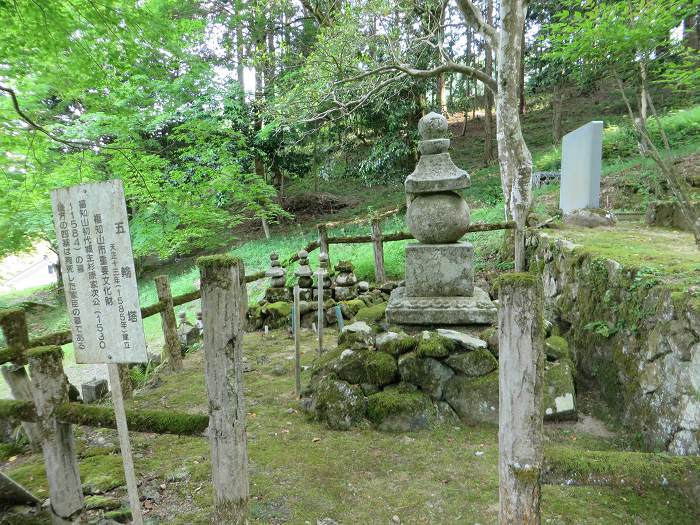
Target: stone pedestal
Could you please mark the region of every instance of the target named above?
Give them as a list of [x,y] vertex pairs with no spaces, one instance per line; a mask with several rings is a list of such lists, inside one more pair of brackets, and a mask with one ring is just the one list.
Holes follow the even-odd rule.
[[445,325],[468,325],[491,324],[497,322],[497,308],[485,291],[477,287],[473,287],[473,295],[469,296],[449,297],[421,297],[408,295],[405,287],[399,287],[392,292],[386,312],[387,320],[391,324],[424,325],[436,326]]
[[406,284],[406,295],[413,297],[442,297],[471,296],[474,290],[472,261],[473,257],[473,246],[469,243],[453,243],[428,245],[420,244],[410,244],[406,246],[406,268],[405,272]]

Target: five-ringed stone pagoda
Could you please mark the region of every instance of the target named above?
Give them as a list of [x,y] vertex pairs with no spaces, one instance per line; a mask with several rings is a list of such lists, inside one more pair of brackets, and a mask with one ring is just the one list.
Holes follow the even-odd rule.
[[470,211],[466,202],[456,191],[468,187],[470,183],[469,175],[453,164],[449,152],[448,123],[446,118],[436,113],[430,113],[420,120],[418,127],[421,138],[419,145],[421,157],[415,169],[405,181],[405,189],[410,202],[406,216],[407,226],[419,243],[406,245],[405,286],[397,288],[392,292],[386,311],[387,319],[390,323],[417,325],[453,325],[490,324],[496,321],[497,309],[486,292],[474,286],[473,263],[473,247],[471,243],[458,241],[467,231],[470,221]]

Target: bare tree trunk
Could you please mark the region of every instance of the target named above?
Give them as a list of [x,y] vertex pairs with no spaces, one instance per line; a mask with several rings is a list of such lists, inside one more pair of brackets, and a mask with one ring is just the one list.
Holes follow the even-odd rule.
[[446,86],[444,74],[442,74],[437,77],[437,102],[439,107],[440,113],[446,116],[447,114]]
[[696,50],[700,49],[700,10],[698,14],[689,17],[684,20],[684,30],[683,39],[686,46],[692,49]]
[[237,81],[240,85],[242,91],[245,91],[244,76],[244,53],[243,34],[242,27],[239,22],[236,27],[236,56],[237,62],[236,66],[237,70]]
[[[494,160],[493,135],[493,125],[492,110],[494,101],[493,92],[485,87],[484,90],[484,155],[484,165],[487,166]],[[484,45],[485,59],[485,71],[487,75],[493,76],[493,50],[488,43]],[[489,24],[493,24],[493,0],[489,0],[487,5],[486,18]]]
[[560,144],[563,135],[562,128],[562,111],[564,96],[562,87],[558,82],[554,87],[554,91],[552,99],[552,122],[553,140],[554,144]]
[[525,35],[525,25],[523,25],[523,36],[522,43],[519,60],[519,69],[518,67],[519,75],[519,114],[524,116],[526,108],[525,87],[525,54],[526,50]]
[[527,9],[524,0],[502,0],[500,14],[502,27],[499,33],[499,44],[496,58],[498,90],[496,97],[496,110],[497,140],[502,187],[505,200],[507,217],[514,217],[517,203],[524,203],[529,211],[531,202],[532,157],[523,137],[518,111],[519,105],[518,83],[520,51],[523,42],[523,30]]

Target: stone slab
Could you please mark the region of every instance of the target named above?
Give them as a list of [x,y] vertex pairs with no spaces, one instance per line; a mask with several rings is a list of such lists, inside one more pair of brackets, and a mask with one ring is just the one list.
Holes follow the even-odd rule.
[[81,384],[81,391],[83,402],[88,404],[98,401],[106,396],[108,392],[108,384],[106,379],[94,379],[94,380]]
[[462,297],[471,296],[474,290],[473,267],[473,246],[469,243],[433,244],[429,245],[417,243],[406,245],[406,296],[411,297]]
[[36,504],[40,503],[39,499],[32,494],[22,486],[15,482],[0,471],[0,502],[18,504]]
[[453,191],[463,189],[469,187],[470,183],[470,177],[466,172],[458,168],[453,162],[449,153],[441,153],[421,156],[413,173],[408,176],[405,182],[405,190],[407,194],[418,193],[430,193],[444,191]]
[[602,161],[602,145],[603,121],[593,121],[563,136],[562,144],[562,153],[560,199],[560,207],[565,215],[578,209],[599,207],[601,165]]
[[389,323],[412,325],[477,325],[494,324],[497,320],[497,308],[486,292],[478,287],[474,287],[472,296],[456,297],[409,297],[406,293],[406,288],[400,287],[393,291],[390,297],[386,312],[387,319]]

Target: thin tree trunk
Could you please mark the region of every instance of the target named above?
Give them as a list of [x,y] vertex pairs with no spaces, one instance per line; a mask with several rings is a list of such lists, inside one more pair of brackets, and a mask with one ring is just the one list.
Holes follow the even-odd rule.
[[523,203],[528,211],[531,204],[532,157],[523,137],[518,111],[519,103],[518,83],[520,50],[523,43],[523,30],[527,9],[523,0],[502,0],[500,14],[502,27],[499,33],[499,43],[496,60],[498,89],[495,99],[496,103],[497,140],[502,187],[506,206],[506,216],[510,218],[515,216],[516,204]]
[[562,128],[562,111],[564,96],[562,87],[558,82],[554,87],[554,91],[552,99],[552,122],[553,140],[554,144],[560,144],[563,135]]
[[526,109],[525,86],[525,55],[526,51],[525,34],[525,25],[523,25],[523,36],[521,50],[519,60],[519,98],[520,96],[519,105],[519,114],[524,116]]
[[[490,89],[484,87],[484,156],[484,165],[487,166],[494,160],[493,141],[493,124],[492,111],[494,99],[493,94]],[[493,76],[493,50],[489,44],[485,44],[484,48],[485,56],[485,71],[487,75]],[[493,24],[493,0],[489,0],[487,6],[486,19],[489,24]]]
[[437,77],[437,100],[440,112],[442,114],[446,116],[448,108],[447,107],[446,90],[446,86],[444,74],[442,74]]

